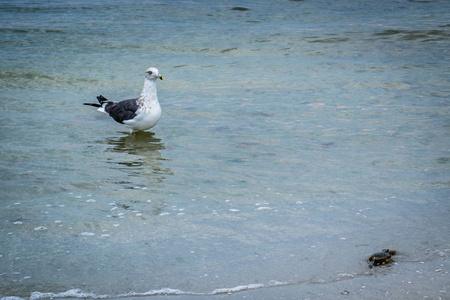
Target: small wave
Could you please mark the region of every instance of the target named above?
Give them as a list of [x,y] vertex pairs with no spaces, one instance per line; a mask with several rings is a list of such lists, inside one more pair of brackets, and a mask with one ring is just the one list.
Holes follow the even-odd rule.
[[350,39],[349,38],[345,38],[336,37],[332,38],[329,38],[313,40],[309,41],[311,43],[338,43],[350,41]]
[[225,49],[219,52],[222,53],[226,53],[232,51],[237,50],[237,48],[229,48]]
[[[295,281],[291,280],[287,281],[282,281],[272,280],[264,284],[262,283],[255,283],[226,288],[217,288],[210,292],[202,292],[186,291],[170,288],[164,288],[152,290],[145,292],[130,292],[118,294],[98,294],[85,292],[80,289],[71,289],[65,292],[58,293],[46,292],[32,292],[29,300],[63,299],[108,299],[135,298],[154,296],[210,296],[236,293],[266,288],[283,287],[295,285],[314,284],[323,284],[332,283],[337,281],[348,280],[352,279],[358,276],[367,276],[371,274],[366,273],[340,273],[336,276],[328,280],[311,280]],[[24,298],[15,296],[7,296],[0,299],[1,300],[25,300],[28,298]],[[449,252],[449,249],[445,249],[444,252]]]
[[429,30],[412,30],[392,29],[388,29],[383,31],[375,33],[374,36],[387,37],[396,37],[400,40],[422,40],[427,41],[427,39],[440,40],[444,40],[448,39],[450,35],[448,31],[435,29]]
[[27,28],[29,29],[23,28],[0,28],[0,33],[13,34],[29,33],[34,34],[45,34],[49,33],[54,34],[52,33],[63,34],[69,34],[71,33],[62,30],[54,29],[49,29],[31,28]]
[[[84,299],[101,299],[124,298],[136,297],[155,296],[173,296],[177,295],[194,296],[201,296],[216,295],[234,293],[269,287],[280,286],[284,286],[292,284],[287,282],[272,281],[267,284],[255,284],[241,285],[229,288],[219,288],[207,293],[201,293],[185,291],[169,288],[164,288],[157,290],[152,290],[145,292],[130,292],[117,295],[111,295],[107,294],[99,295],[92,293],[85,292],[80,289],[72,289],[65,292],[58,293],[46,292],[32,292],[29,300],[61,299],[67,298]],[[25,300],[24,298],[13,296],[7,296],[0,299],[1,300]]]
[[[65,292],[58,293],[46,292],[32,292],[29,300],[63,299],[106,299],[135,298],[154,296],[209,296],[229,294],[266,288],[282,287],[296,285],[323,283],[322,284],[332,283],[337,281],[353,279],[357,276],[368,276],[367,273],[356,274],[340,273],[336,277],[329,280],[311,281],[313,280],[295,281],[282,281],[272,280],[264,284],[260,283],[256,283],[245,285],[240,285],[228,288],[217,288],[210,292],[203,292],[183,291],[178,289],[166,288],[151,290],[144,292],[130,292],[119,294],[98,294],[85,292],[80,289],[72,289]],[[14,296],[7,296],[0,299],[1,300],[27,300],[25,298]],[[445,252],[449,251],[445,248]]]

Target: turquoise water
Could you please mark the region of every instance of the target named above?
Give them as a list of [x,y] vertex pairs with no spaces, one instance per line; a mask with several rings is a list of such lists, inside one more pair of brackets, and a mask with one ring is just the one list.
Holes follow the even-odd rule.
[[[85,297],[130,298],[163,294],[217,297],[240,291],[237,296],[260,299],[263,292],[289,297],[289,288],[302,288],[299,299],[342,296],[330,287],[343,281],[354,299],[446,297],[450,247],[449,198],[449,2],[445,1],[237,1],[120,1],[76,2],[0,1],[0,39],[2,62],[0,68],[1,108],[0,297],[15,296],[31,299]],[[129,135],[126,128],[82,103],[93,101],[99,93],[115,101],[139,96],[147,67],[156,66],[165,79],[156,83],[163,114],[157,126],[146,132]],[[386,247],[399,250],[394,266],[369,270],[365,258]],[[377,287],[381,273],[393,280]]]

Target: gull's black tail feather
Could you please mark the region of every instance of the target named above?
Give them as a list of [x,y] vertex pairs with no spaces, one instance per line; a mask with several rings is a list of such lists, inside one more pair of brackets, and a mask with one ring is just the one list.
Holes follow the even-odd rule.
[[83,105],[85,105],[97,107],[102,107],[102,105],[106,102],[108,102],[108,99],[101,95],[99,96],[97,96],[97,101],[98,99],[99,104],[95,103],[83,103]]
[[83,105],[85,105],[97,107],[101,107],[101,105],[96,103],[83,103]]

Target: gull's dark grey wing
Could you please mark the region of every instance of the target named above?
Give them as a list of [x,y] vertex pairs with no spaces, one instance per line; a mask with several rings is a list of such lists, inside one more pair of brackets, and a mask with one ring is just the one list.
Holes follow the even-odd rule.
[[105,107],[105,112],[106,112],[116,121],[120,123],[122,123],[127,120],[133,119],[136,115],[136,111],[137,111],[139,107],[137,103],[136,99],[127,99],[129,100],[125,100],[118,102],[109,102]]

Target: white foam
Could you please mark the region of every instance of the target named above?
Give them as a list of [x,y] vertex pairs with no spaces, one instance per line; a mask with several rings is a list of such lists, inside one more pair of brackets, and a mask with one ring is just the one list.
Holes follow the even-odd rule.
[[272,210],[272,208],[268,207],[258,207],[258,208],[254,210]]
[[80,235],[85,236],[93,236],[96,234],[92,232],[83,232],[81,233],[80,234]]
[[147,292],[141,293],[131,292],[124,294],[119,295],[119,297],[123,297],[140,296],[146,296],[165,295],[200,295],[196,293],[186,292],[176,289],[167,288],[163,288],[159,290],[151,290]]
[[354,278],[355,276],[355,275],[347,273],[339,273],[338,276],[338,278]]
[[217,289],[210,293],[212,295],[237,292],[254,289],[264,288],[264,284],[250,284],[248,285],[244,285],[238,286],[231,288],[223,288]]
[[272,286],[283,286],[288,285],[288,282],[281,282],[279,281],[273,280],[269,282],[269,285]]
[[47,230],[47,227],[43,226],[38,226],[40,227],[35,227],[34,230],[37,231],[42,231]]
[[7,297],[2,297],[1,300],[24,300],[24,299],[19,297],[13,296],[5,296]]
[[73,289],[65,292],[59,293],[50,293],[32,292],[30,298],[28,299],[33,300],[47,299],[60,298],[84,298],[84,299],[88,298],[93,299],[101,299],[112,298],[108,295],[98,295],[90,293],[86,293],[78,289]]

